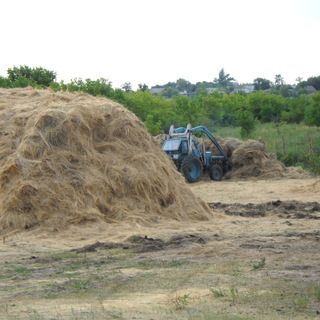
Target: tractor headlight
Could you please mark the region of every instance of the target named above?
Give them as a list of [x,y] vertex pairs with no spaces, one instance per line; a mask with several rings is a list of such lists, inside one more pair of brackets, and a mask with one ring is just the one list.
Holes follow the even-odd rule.
[[175,154],[171,157],[175,160],[177,160],[179,158],[179,154]]

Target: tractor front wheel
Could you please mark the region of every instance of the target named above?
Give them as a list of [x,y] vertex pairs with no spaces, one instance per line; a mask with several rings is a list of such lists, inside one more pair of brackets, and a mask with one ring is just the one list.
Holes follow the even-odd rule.
[[200,159],[192,155],[190,155],[184,159],[181,166],[181,170],[187,181],[191,183],[197,182],[200,180],[202,173],[203,167],[201,162]]
[[209,174],[211,179],[217,181],[221,181],[223,176],[223,172],[222,168],[218,165],[212,165],[209,169]]

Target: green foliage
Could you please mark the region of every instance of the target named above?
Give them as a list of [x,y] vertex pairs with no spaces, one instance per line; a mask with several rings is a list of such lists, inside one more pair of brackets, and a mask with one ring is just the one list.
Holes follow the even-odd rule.
[[19,76],[13,83],[13,87],[20,88],[28,87],[29,86],[35,86],[35,83],[31,82],[30,80],[23,76]]
[[161,120],[159,120],[156,122],[154,121],[154,117],[152,114],[148,114],[144,123],[149,132],[153,135],[157,135],[161,133],[163,133],[162,127],[162,123]]
[[240,134],[242,138],[246,138],[250,137],[255,128],[255,120],[252,113],[250,111],[246,110],[239,110],[237,114],[237,120],[238,124],[241,128]]
[[305,111],[310,104],[311,99],[310,98],[310,97],[305,94],[301,94],[301,95],[293,99],[288,99],[287,102],[287,109],[283,111],[281,116],[282,120],[288,123],[299,123],[303,121],[305,116]]
[[[166,99],[161,96],[156,96],[152,95],[149,91],[143,91],[139,90],[135,92],[125,93],[124,91],[123,99],[121,103],[136,115],[144,122],[147,120],[147,116],[151,114],[155,123],[157,123],[160,119],[162,123],[166,123],[168,118],[169,120],[172,116],[172,109],[173,101]],[[149,125],[151,120],[149,116]]]
[[294,306],[295,309],[299,311],[304,310],[308,307],[309,303],[310,302],[308,297],[304,296],[298,296],[297,298],[293,300]]
[[304,154],[299,154],[292,152],[286,153],[288,154],[283,155],[283,153],[278,152],[277,154],[277,158],[284,163],[284,165],[288,167],[293,166],[298,163],[302,163],[306,160]]
[[239,110],[242,110],[246,108],[246,97],[240,94],[232,94],[228,95],[222,95],[222,111],[223,113],[221,125],[237,125],[238,120],[238,116],[237,114]]
[[11,88],[13,87],[13,83],[9,78],[5,78],[0,76],[0,87],[5,88]]
[[214,85],[219,88],[226,88],[232,84],[232,81],[236,80],[228,74],[225,73],[224,68],[222,68],[219,73],[218,78],[215,78],[214,81]]
[[178,296],[173,299],[173,301],[172,301],[175,306],[176,309],[178,310],[185,309],[189,303],[189,295],[191,294],[185,294],[182,296]]
[[305,81],[303,81],[299,82],[298,87],[299,88],[305,88],[307,86],[313,86],[316,90],[320,90],[320,76],[316,76],[318,77],[310,77]]
[[218,289],[210,288],[210,290],[213,294],[215,298],[217,298],[224,297],[225,295],[221,289]]
[[31,78],[32,69],[30,67],[26,66],[21,66],[18,68],[19,67],[15,67],[7,69],[8,78],[13,82],[15,82],[20,77],[24,77],[30,80]]
[[259,121],[261,117],[260,113],[266,103],[267,97],[267,95],[262,91],[258,91],[251,93],[247,98],[247,102],[248,110],[252,112],[255,118],[259,119]]
[[127,91],[127,93],[132,91],[132,86],[130,82],[128,82],[124,83],[121,87],[126,93]]
[[178,95],[179,92],[178,89],[175,88],[171,86],[170,86],[166,88],[162,91],[161,96],[162,94],[162,96],[167,98],[171,98]]
[[230,293],[232,301],[233,305],[234,304],[236,299],[238,295],[238,290],[233,283],[230,288]]
[[74,92],[84,92],[90,94],[94,96],[99,96],[112,97],[113,93],[114,90],[113,90],[110,82],[106,79],[102,78],[95,80],[88,79],[84,80],[80,78],[78,78],[71,80],[71,81],[68,85],[67,83],[65,90],[68,90]]
[[188,81],[184,79],[180,78],[176,81],[176,86],[179,92],[182,92],[186,91],[186,92],[190,91],[191,85],[192,84]]
[[254,88],[257,91],[262,90],[266,90],[271,88],[272,84],[273,83],[269,80],[262,78],[257,78],[253,80]]
[[284,79],[281,75],[282,74],[278,74],[276,75],[275,76],[275,82],[274,84],[276,89],[278,89],[283,85],[285,84]]
[[248,96],[247,101],[248,109],[253,113],[254,117],[263,122],[279,122],[280,120],[281,113],[285,108],[286,100],[281,96],[273,94],[267,94],[262,91],[257,91],[252,93]]
[[261,259],[258,263],[253,265],[253,269],[255,270],[260,269],[264,267],[266,263],[266,259],[265,257]]
[[306,158],[308,162],[308,166],[312,173],[314,173],[316,175],[320,175],[320,155],[310,154],[305,154],[305,158]]
[[317,92],[312,95],[311,102],[310,106],[309,106],[306,108],[305,117],[306,124],[310,125],[314,125],[318,127],[320,127],[320,92]]
[[174,103],[173,107],[174,115],[174,122],[180,125],[180,126],[184,126],[188,124],[189,123],[194,124],[198,124],[199,120],[204,113],[204,109],[202,105],[195,99],[191,99],[185,96],[181,95],[173,98]]
[[197,102],[203,106],[203,109],[209,119],[213,121],[218,122],[222,120],[223,112],[223,108],[222,97],[220,97],[214,94],[210,94],[210,95],[206,94],[202,94],[197,98]]
[[148,90],[148,86],[145,84],[138,84],[140,90],[143,91],[147,91]]
[[48,87],[51,83],[55,81],[56,77],[56,73],[53,71],[48,70],[41,67],[33,68],[31,68],[27,66],[20,66],[19,68],[17,67],[9,68],[7,71],[8,75],[8,79],[14,83],[16,83],[15,87],[19,87],[21,82],[24,87],[26,83],[25,79],[29,80],[31,82],[29,83],[34,83],[40,86]]
[[280,122],[280,117],[281,113],[284,109],[285,105],[285,100],[282,96],[276,95],[268,95],[266,101],[267,101],[267,105],[261,110],[261,121],[264,122]]

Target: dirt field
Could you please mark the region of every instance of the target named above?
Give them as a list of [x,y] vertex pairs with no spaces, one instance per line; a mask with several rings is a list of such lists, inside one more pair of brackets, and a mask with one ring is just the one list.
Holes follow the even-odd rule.
[[0,319],[7,319],[320,319],[320,178],[293,180],[203,181],[189,186],[192,191],[210,205],[213,211],[212,221],[179,222],[162,219],[149,227],[124,223],[112,224],[89,223],[60,232],[37,229],[9,234],[2,239],[0,246]]

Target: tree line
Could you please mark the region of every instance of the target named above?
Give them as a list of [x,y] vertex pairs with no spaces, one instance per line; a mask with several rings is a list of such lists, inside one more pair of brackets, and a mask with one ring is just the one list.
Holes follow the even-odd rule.
[[[203,82],[192,84],[184,79],[179,79],[174,83],[169,83],[165,85],[155,87],[163,89],[160,94],[154,95],[147,85],[139,83],[139,89],[133,92],[130,83],[126,83],[120,88],[113,88],[111,82],[103,77],[95,80],[77,78],[67,83],[56,81],[56,72],[39,67],[34,69],[27,66],[20,66],[7,69],[7,77],[0,76],[0,87],[10,88],[31,86],[37,88],[50,88],[54,91],[67,90],[72,92],[79,91],[96,96],[104,96],[120,103],[135,114],[143,121],[150,133],[155,135],[160,133],[167,132],[171,124],[178,126],[185,126],[188,122],[195,126],[201,124],[207,126],[211,131],[220,126],[240,126],[242,138],[249,137],[258,122],[264,123],[273,122],[278,124],[282,122],[293,123],[299,123],[303,122],[307,125],[314,125],[320,127],[320,90],[310,96],[306,91],[307,86],[313,86],[316,90],[320,89],[320,77],[312,77],[304,81],[300,80],[296,86],[286,85],[281,75],[276,75],[274,82],[263,78],[258,78],[253,81],[254,90],[250,93],[239,90],[233,91],[235,85],[234,78],[227,74],[221,69],[217,78],[210,82]],[[217,88],[209,92],[208,88]]]

